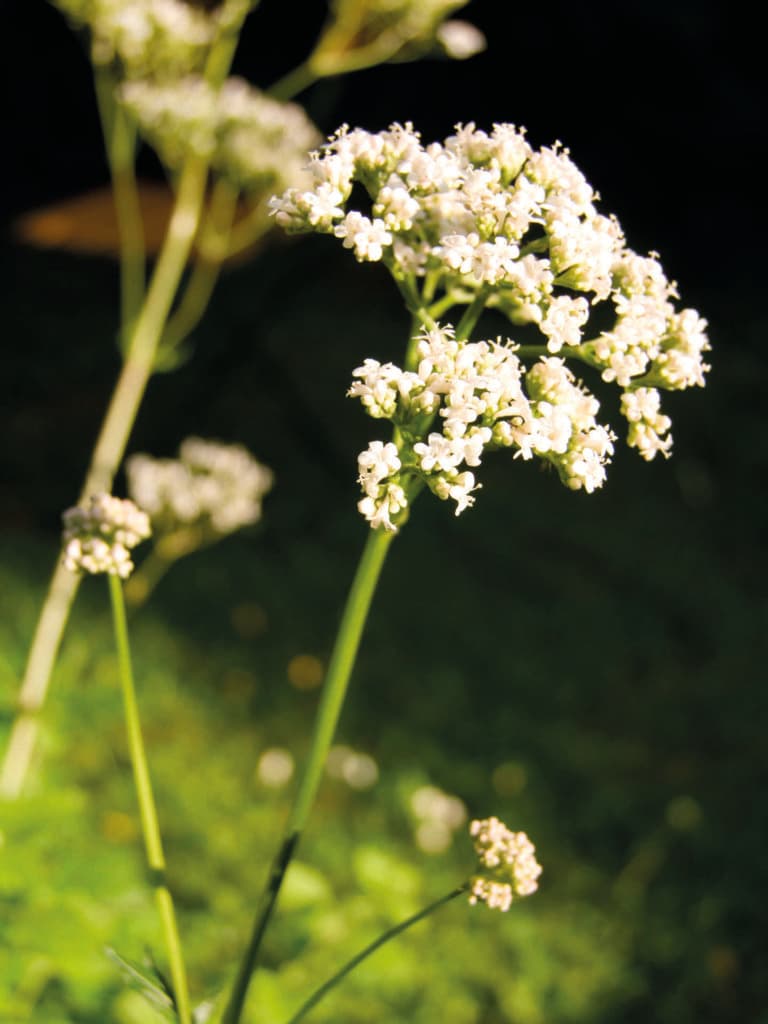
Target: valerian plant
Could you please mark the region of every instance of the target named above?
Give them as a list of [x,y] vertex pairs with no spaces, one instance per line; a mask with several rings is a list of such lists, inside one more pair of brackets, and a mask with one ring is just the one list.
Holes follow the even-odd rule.
[[[407,0],[335,0],[310,56],[266,90],[228,74],[243,24],[259,0],[226,0],[207,11],[179,0],[53,0],[84,39],[91,58],[120,240],[120,309],[118,333],[123,362],[93,449],[80,492],[80,505],[96,494],[110,492],[152,374],[174,368],[186,355],[184,343],[205,314],[224,261],[253,247],[270,229],[267,201],[272,193],[306,181],[306,150],[320,141],[320,133],[291,98],[319,79],[359,70],[387,61],[413,59],[437,51],[459,60],[471,56],[485,46],[481,32],[464,22],[446,19],[467,0],[431,0],[427,5]],[[0,768],[0,795],[13,800],[22,793],[33,758],[39,729],[38,716],[46,701],[52,670],[80,580],[57,560],[30,648],[18,698],[18,712]],[[151,274],[147,262],[135,165],[140,140],[153,144],[168,173],[175,199],[167,231]]]
[[[181,1024],[191,1024],[194,1017],[139,717],[122,586],[133,570],[131,549],[155,529],[162,570],[183,554],[258,519],[273,474],[241,448],[188,438],[175,461],[134,455],[126,465],[132,503],[109,493],[150,374],[177,358],[179,345],[202,314],[222,260],[266,231],[270,219],[291,233],[319,232],[337,239],[361,261],[386,265],[413,320],[401,365],[362,355],[349,390],[372,418],[391,422],[391,436],[375,440],[358,456],[359,510],[368,525],[367,540],[340,620],[306,759],[238,970],[211,1017],[225,1024],[240,1022],[282,887],[317,796],[370,608],[388,552],[422,491],[453,502],[458,516],[475,503],[485,453],[508,448],[514,458],[547,462],[570,490],[590,493],[603,485],[618,434],[600,418],[600,404],[574,366],[619,387],[628,444],[647,460],[671,454],[671,422],[660,408],[660,392],[704,385],[707,323],[693,310],[676,307],[677,293],[654,254],[640,255],[629,249],[617,218],[598,212],[596,193],[561,145],[535,150],[513,124],[496,124],[490,133],[462,124],[444,142],[425,145],[409,123],[376,133],[342,127],[317,151],[318,132],[288,96],[318,77],[418,55],[437,40],[452,56],[467,56],[480,45],[472,28],[443,20],[461,2],[335,2],[316,49],[268,94],[226,74],[248,3],[229,0],[211,16],[171,0],[119,4],[109,0],[61,0],[72,20],[89,27],[92,55],[102,77],[102,111],[124,232],[121,335],[128,372],[120,378],[80,501],[66,513],[61,573],[70,581],[47,609],[47,635],[35,652],[35,697],[21,704],[26,713],[39,709],[77,579],[88,573],[108,577],[130,752],[148,865],[170,964],[169,1006]],[[502,912],[537,889],[541,871],[531,839],[490,816],[470,823],[478,865],[459,886],[375,939],[314,992],[290,1018],[298,1022],[368,955],[459,895]],[[132,171],[136,130],[153,144],[177,186],[177,200],[166,242],[148,287],[140,241],[131,234],[136,195]],[[509,321],[509,337],[472,339],[486,309]],[[14,749],[5,792],[17,794],[29,755]],[[147,597],[161,569],[136,588],[136,603]],[[182,271],[197,259],[185,292]]]

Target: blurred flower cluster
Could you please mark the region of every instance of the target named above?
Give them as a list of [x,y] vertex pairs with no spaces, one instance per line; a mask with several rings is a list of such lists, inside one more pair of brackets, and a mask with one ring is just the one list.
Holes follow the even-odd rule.
[[538,879],[542,870],[535,857],[535,848],[524,832],[511,832],[496,816],[485,819],[472,821],[470,826],[480,870],[472,879],[469,900],[470,904],[485,903],[490,907],[505,911],[509,909],[515,896],[525,896],[534,893],[538,887]]
[[272,486],[273,474],[269,469],[257,461],[244,446],[190,437],[181,443],[178,459],[160,459],[144,454],[135,454],[125,461],[129,493],[150,515],[155,531],[161,535],[182,527],[195,526],[214,536],[222,536],[259,521],[262,513],[262,499]]
[[188,155],[196,155],[210,160],[212,167],[239,187],[246,189],[279,190],[306,181],[307,152],[320,141],[319,133],[300,106],[275,100],[240,78],[230,77],[217,91],[200,76],[190,76],[172,81],[133,80],[125,83],[120,90],[120,99],[168,166],[177,168]]
[[55,0],[57,6],[78,26],[90,28],[92,61],[98,66],[118,64],[124,77],[154,77],[160,79],[170,79],[201,69],[220,22],[219,16],[179,0]]
[[69,571],[93,574],[105,573],[127,579],[134,568],[130,552],[138,544],[149,537],[151,532],[149,517],[131,501],[119,499],[106,494],[91,495],[86,506],[74,506],[63,513],[64,562]]

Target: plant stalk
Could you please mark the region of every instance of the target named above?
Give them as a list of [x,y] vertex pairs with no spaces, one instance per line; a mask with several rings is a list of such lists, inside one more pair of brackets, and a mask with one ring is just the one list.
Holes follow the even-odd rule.
[[[199,224],[207,177],[207,163],[193,158],[185,166],[180,179],[178,195],[164,244],[143,306],[134,328],[126,357],[101,428],[79,498],[80,504],[92,494],[111,490],[113,479],[124,453],[131,430],[153,369],[155,354]],[[14,800],[20,794],[31,762],[38,730],[37,715],[45,700],[56,655],[79,583],[79,577],[64,568],[58,560],[34,635],[18,700],[20,713],[14,723],[0,773],[0,795]]]
[[427,906],[420,911],[386,931],[352,958],[335,974],[318,988],[289,1020],[287,1024],[297,1024],[335,987],[362,962],[388,942],[441,907],[467,891],[469,886],[465,883]]
[[256,916],[250,941],[238,972],[229,1001],[222,1017],[222,1024],[237,1024],[241,1016],[251,978],[256,968],[262,940],[274,910],[287,869],[294,855],[320,783],[327,754],[332,742],[372,600],[394,533],[382,529],[370,531],[346,602],[329,665],[321,699],[315,721],[309,756],[289,814],[283,837],[268,878]]
[[108,578],[114,625],[127,734],[150,880],[153,887],[160,917],[169,961],[174,1001],[180,1024],[191,1024],[192,1019],[185,967],[172,897],[165,878],[166,866],[147,758],[142,734],[131,661],[125,608],[121,579],[111,574]]

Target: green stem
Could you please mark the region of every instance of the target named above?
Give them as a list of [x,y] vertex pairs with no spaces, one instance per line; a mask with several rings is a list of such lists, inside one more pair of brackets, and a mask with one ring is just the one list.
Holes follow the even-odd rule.
[[319,77],[307,60],[283,76],[268,89],[268,94],[277,100],[287,101],[304,91],[316,82]]
[[[207,163],[191,158],[183,167],[173,213],[149,289],[130,335],[127,354],[96,443],[80,497],[81,502],[91,494],[110,490],[152,371],[159,342],[198,228],[207,178]],[[79,577],[65,569],[58,558],[34,634],[18,698],[18,714],[13,724],[0,771],[0,797],[15,799],[20,795],[31,763],[39,728],[38,716],[46,698],[54,663],[79,583]],[[234,17],[212,48],[205,74],[212,84],[219,84],[227,74],[237,41],[237,34],[249,7],[241,2]],[[105,106],[104,111],[110,132],[115,110]]]
[[250,941],[236,978],[230,998],[222,1019],[222,1024],[237,1024],[241,1016],[251,978],[256,966],[263,937],[272,916],[285,875],[304,828],[320,782],[327,754],[332,742],[371,603],[389,547],[395,534],[382,529],[370,531],[346,602],[329,665],[319,708],[316,716],[309,755],[288,818],[283,837],[268,878],[256,916]]
[[[188,163],[182,173],[177,201],[146,299],[134,328],[126,357],[101,428],[79,498],[80,504],[91,494],[110,490],[152,371],[157,347],[197,229],[207,176],[207,166],[196,159]],[[52,670],[70,610],[79,585],[79,577],[65,570],[59,559],[36,627],[18,699],[19,715],[13,725],[0,772],[0,795],[12,799],[19,797],[31,762],[39,727],[37,718],[46,698]]]
[[104,68],[96,68],[94,77],[97,100],[111,176],[113,199],[117,221],[120,251],[120,287],[121,307],[120,330],[121,346],[125,346],[142,304],[145,285],[145,253],[142,216],[135,171],[136,129],[115,97],[116,78]]
[[466,883],[427,906],[417,913],[385,932],[351,959],[335,974],[316,990],[290,1019],[287,1024],[297,1024],[335,987],[362,962],[385,944],[441,907],[467,891],[469,887]]
[[546,345],[519,345],[514,351],[516,355],[523,358],[528,357],[535,357],[544,356],[550,354]]
[[484,310],[488,295],[490,290],[488,286],[484,286],[478,290],[474,298],[465,311],[456,328],[455,336],[457,341],[467,340]]
[[186,974],[177,923],[172,898],[165,879],[166,865],[146,754],[142,734],[132,669],[125,610],[121,581],[117,576],[109,575],[109,586],[129,748],[139,809],[149,874],[160,916],[169,961],[175,1005],[180,1024],[191,1024],[192,1020]]

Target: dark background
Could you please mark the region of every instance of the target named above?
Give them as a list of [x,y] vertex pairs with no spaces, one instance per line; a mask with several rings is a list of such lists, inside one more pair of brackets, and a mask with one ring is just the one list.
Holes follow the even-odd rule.
[[[353,695],[346,713],[349,730],[394,751],[407,741],[398,717],[406,699],[411,730],[432,737],[447,783],[471,799],[462,771],[474,759],[491,763],[512,746],[536,765],[545,844],[572,850],[610,877],[619,873],[682,796],[700,809],[697,827],[664,839],[660,865],[639,903],[624,908],[637,932],[633,955],[641,981],[634,996],[603,1012],[600,1021],[766,1022],[768,983],[761,959],[766,923],[766,682],[765,515],[766,483],[764,243],[764,62],[760,32],[738,5],[687,3],[508,4],[477,0],[460,13],[486,32],[489,51],[474,60],[386,66],[314,87],[302,99],[324,132],[344,122],[372,129],[411,119],[427,140],[443,138],[457,121],[525,124],[534,146],[562,140],[639,252],[656,249],[683,299],[710,320],[712,369],[706,389],[665,397],[676,439],[673,460],[647,465],[620,449],[603,493],[573,496],[532,466],[489,461],[476,508],[456,521],[443,503],[424,501],[397,546],[369,638],[367,699]],[[261,554],[274,573],[301,571],[309,550],[326,550],[333,575],[310,580],[299,617],[317,650],[326,644],[362,535],[355,511],[354,456],[373,435],[371,424],[343,396],[351,369],[366,356],[397,359],[407,325],[382,268],[356,265],[328,239],[280,242],[225,275],[185,366],[152,382],[130,448],[169,455],[189,432],[247,442],[278,473]],[[4,7],[6,131],[2,281],[5,322],[1,522],[16,534],[54,544],[59,512],[74,497],[117,365],[115,345],[116,265],[108,259],[30,248],[14,239],[13,218],[32,208],[107,182],[88,64],[60,14],[41,2],[12,2]],[[234,70],[265,86],[303,58],[322,20],[325,5],[265,2],[249,21]],[[195,614],[185,607],[181,580],[158,593],[159,609],[171,621],[213,634],[220,621],[213,584]],[[452,636],[439,700],[408,683],[437,671],[423,631],[444,629],[447,616]],[[142,155],[142,174],[160,174],[150,154]],[[615,424],[615,397],[605,392],[606,407]],[[440,584],[450,555],[451,583]],[[386,671],[374,656],[390,651]]]

